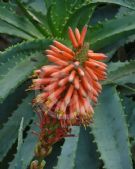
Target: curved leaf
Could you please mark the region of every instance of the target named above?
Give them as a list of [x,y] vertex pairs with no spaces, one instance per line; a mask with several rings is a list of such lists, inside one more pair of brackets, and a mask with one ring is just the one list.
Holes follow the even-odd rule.
[[90,1],[92,3],[110,3],[115,4],[126,7],[130,8],[135,10],[135,1],[133,0],[87,0]]
[[127,116],[128,125],[129,127],[129,136],[135,138],[135,103],[133,99],[132,98],[124,97],[123,95],[122,100],[124,101],[122,102],[124,107],[125,107],[125,112]]
[[115,63],[113,63],[109,69],[108,71],[109,71],[107,80],[101,84],[117,83],[118,84],[133,83],[135,83],[135,61],[129,61],[131,62],[127,62],[119,63],[121,62]]
[[80,128],[78,127],[74,127],[72,131],[74,135],[75,133],[76,137],[70,138],[70,137],[65,139],[65,142],[63,146],[61,154],[58,158],[58,162],[57,167],[53,168],[56,169],[60,169],[67,168],[68,165],[68,169],[74,169],[75,163],[74,159],[75,161],[75,159],[77,148],[79,137],[78,137],[80,130]]
[[79,128],[79,126],[74,128],[73,129],[73,134],[75,134],[75,137],[70,138],[66,138],[63,146],[62,149],[61,155],[59,156],[58,161],[57,167],[54,168],[56,169],[60,169],[67,168],[68,165],[68,169],[98,169],[99,167],[98,155],[97,155],[96,151],[96,147],[94,143],[93,142],[93,136],[89,134],[89,129]]
[[[27,34],[33,38],[41,38],[43,37],[37,29],[24,17],[17,15],[14,13],[10,11],[6,8],[4,8],[0,6],[0,19],[6,22],[10,25],[23,32]],[[0,26],[1,28],[1,24]]]
[[124,113],[120,99],[114,86],[106,86],[103,91],[101,96],[99,100],[99,104],[96,107],[94,117],[94,122],[92,125],[92,132],[94,135],[98,148],[98,150],[101,154],[101,159],[103,159],[104,163],[104,168],[109,169],[133,169],[130,155],[130,151],[128,137],[128,130],[124,117]]
[[12,115],[0,130],[0,146],[1,144],[0,153],[0,161],[2,160],[8,151],[10,149],[12,145],[16,140],[18,135],[18,131],[22,117],[24,117],[24,123],[23,127],[25,128],[28,124],[32,118],[34,113],[33,114],[32,108],[30,103],[33,97],[33,95],[32,94],[22,101],[22,102],[18,107],[13,113]]
[[90,41],[91,48],[98,50],[117,41],[127,37],[133,34],[135,34],[135,24],[134,20],[135,16],[135,12],[131,14],[129,14],[126,16],[119,17],[111,20],[108,20],[94,26],[88,28],[88,30],[87,37],[86,37],[88,41]]
[[[38,137],[32,134],[32,130],[37,131],[38,131],[38,127],[33,123],[35,122],[33,122],[30,127],[30,129],[28,133],[27,132],[27,136],[24,140],[24,142],[21,146],[18,153],[14,155],[16,156],[15,157],[10,164],[8,169],[27,169],[28,165],[29,167],[30,162],[34,156],[34,148],[38,140]],[[34,118],[34,119],[35,120],[37,117]]]
[[[0,98],[2,102],[7,96],[10,93],[21,83],[23,82],[29,77],[33,70],[42,65],[47,63],[47,60],[44,55],[43,57],[43,53],[40,49],[44,47],[44,49],[52,42],[48,40],[43,40],[45,41],[38,41],[38,43],[35,42],[37,41],[26,43],[27,44],[23,43],[21,44],[16,46],[15,48],[11,48],[5,52],[1,53],[0,61],[1,61],[0,63],[3,63],[2,67],[9,67],[9,69],[5,71],[2,71],[4,75],[4,76],[1,77],[0,82],[1,89],[0,94]],[[12,58],[13,62],[9,60],[6,59],[10,58]],[[41,44],[40,48],[38,50],[38,46]],[[3,57],[7,55],[8,56],[7,58]],[[37,51],[35,47],[35,46],[37,45]],[[25,50],[23,52],[23,49],[27,49]],[[30,51],[33,50],[33,52]],[[34,51],[33,49],[34,47]],[[15,62],[15,66],[14,64]]]
[[30,40],[35,39],[33,37],[22,31],[16,28],[10,24],[9,24],[6,22],[0,19],[0,33],[8,34],[9,35],[19,37],[23,39]]

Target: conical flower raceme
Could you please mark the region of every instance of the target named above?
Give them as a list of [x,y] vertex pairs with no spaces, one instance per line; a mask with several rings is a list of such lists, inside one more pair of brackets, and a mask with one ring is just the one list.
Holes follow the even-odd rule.
[[92,107],[93,103],[97,103],[98,96],[102,89],[100,82],[101,80],[105,80],[107,76],[106,71],[107,67],[105,63],[101,62],[107,58],[107,56],[101,53],[95,53],[91,50],[89,50],[89,44],[84,42],[85,37],[87,30],[87,26],[84,26],[81,33],[79,31],[76,27],[75,32],[69,27],[69,37],[73,47],[73,50],[63,44],[55,40],[48,50],[46,52],[48,58],[53,64],[45,66],[38,70],[36,70],[34,74],[39,78],[33,80],[33,84],[31,88],[35,90],[39,90],[42,92],[35,98],[34,103],[42,105],[47,111],[47,113],[51,112],[52,110],[58,119],[68,119],[72,124],[79,119],[84,125],[88,123],[92,118],[94,111]]

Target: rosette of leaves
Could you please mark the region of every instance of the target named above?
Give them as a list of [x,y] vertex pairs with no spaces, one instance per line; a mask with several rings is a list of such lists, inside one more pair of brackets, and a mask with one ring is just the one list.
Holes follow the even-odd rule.
[[26,169],[29,165],[34,156],[33,149],[38,139],[31,134],[31,129],[36,131],[38,128],[34,123],[37,118],[31,107],[31,102],[34,93],[25,92],[31,82],[30,77],[34,70],[48,62],[47,58],[43,56],[43,52],[52,42],[55,39],[69,45],[68,39],[66,33],[69,26],[73,28],[78,27],[80,30],[86,23],[88,26],[87,40],[94,51],[104,51],[108,56],[107,65],[108,63],[108,78],[103,84],[103,91],[95,108],[95,113],[93,123],[86,130],[78,127],[73,128],[73,132],[78,137],[67,138],[62,142],[55,145],[51,155],[46,159],[47,163],[46,168],[51,169],[53,168],[60,169],[66,168],[71,169],[122,169],[134,169],[135,151],[134,147],[135,129],[134,121],[135,117],[135,104],[134,100],[135,88],[135,69],[134,52],[132,52],[132,60],[126,57],[123,62],[118,61],[124,58],[123,56],[117,57],[115,53],[119,47],[135,41],[135,4],[134,0],[109,0],[56,0],[24,1],[17,0],[6,2],[0,1],[0,33],[19,38],[19,43],[8,48],[4,52],[0,52],[0,108],[0,162],[1,168],[18,169]]

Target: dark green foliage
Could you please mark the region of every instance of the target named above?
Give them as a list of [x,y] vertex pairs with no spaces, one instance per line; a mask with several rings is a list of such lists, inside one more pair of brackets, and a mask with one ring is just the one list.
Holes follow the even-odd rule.
[[103,159],[105,168],[109,169],[113,168],[114,169],[132,169],[132,164],[130,154],[130,149],[128,139],[128,131],[127,126],[124,115],[124,111],[122,106],[121,101],[115,87],[111,86],[107,85],[109,86],[104,87],[103,93],[100,97],[99,102],[96,108],[95,109],[94,121],[92,127],[92,132],[94,136],[98,146],[98,150],[101,154],[101,158]]
[[[28,82],[33,71],[39,67],[48,63],[47,57],[43,54],[45,49],[56,39],[70,46],[68,39],[67,32],[69,25],[73,28],[77,27],[81,30],[84,25],[88,24],[87,40],[90,44],[90,48],[100,52],[105,51],[109,56],[107,60],[108,68],[108,79],[103,82],[103,91],[95,108],[93,123],[86,130],[82,127],[74,127],[72,132],[76,137],[69,138],[65,138],[64,144],[59,149],[56,143],[57,151],[47,158],[48,163],[52,164],[47,168],[62,169],[134,169],[132,161],[135,157],[131,155],[130,146],[134,153],[135,131],[135,62],[134,60],[135,52],[132,48],[132,60],[127,57],[122,63],[123,56],[116,57],[118,48],[126,44],[125,50],[128,54],[130,43],[135,41],[135,4],[134,0],[47,0],[42,0],[38,1],[32,0],[16,0],[6,3],[0,1],[0,33],[19,37],[22,42],[10,47],[3,52],[0,52],[0,102],[1,117],[0,134],[0,166],[8,166],[9,169],[27,169],[34,156],[34,146],[37,141],[37,137],[30,133],[38,128],[34,123],[38,118],[32,110],[31,102],[34,95],[25,91],[28,87]],[[13,96],[13,103],[8,107],[8,106]],[[21,122],[23,131],[19,130]],[[57,154],[59,157],[52,157]],[[106,10],[109,6],[110,11]],[[23,124],[20,120],[24,119]],[[101,14],[104,9],[104,15]],[[111,13],[114,8],[115,12]],[[20,147],[17,149],[17,144]]]

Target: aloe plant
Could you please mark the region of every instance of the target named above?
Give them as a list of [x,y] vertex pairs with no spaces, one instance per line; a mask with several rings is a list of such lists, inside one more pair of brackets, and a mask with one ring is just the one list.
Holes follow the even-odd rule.
[[[78,27],[80,30],[86,23],[88,26],[88,31],[86,39],[90,44],[91,49],[95,51],[104,51],[108,57],[107,61],[108,67],[108,79],[102,83],[103,89],[96,107],[93,122],[88,126],[86,130],[82,127],[74,127],[72,132],[76,133],[76,137],[66,138],[63,143],[54,145],[54,149],[51,154],[46,160],[46,164],[45,168],[52,169],[62,169],[66,168],[71,169],[99,169],[103,168],[108,169],[133,169],[135,161],[135,153],[131,153],[131,149],[134,150],[135,127],[134,123],[135,117],[135,104],[134,100],[135,88],[135,61],[130,59],[120,62],[118,58],[116,63],[112,60],[116,58],[116,52],[120,46],[127,45],[135,40],[135,4],[134,0],[112,0],[108,1],[104,0],[53,0],[25,1],[16,0],[7,3],[0,1],[0,33],[19,38],[21,42],[6,49],[0,53],[0,108],[1,112],[0,119],[1,124],[0,127],[0,164],[2,169],[6,168],[13,169],[27,169],[31,161],[34,157],[34,147],[37,141],[37,137],[32,134],[31,130],[38,131],[38,127],[34,124],[37,118],[32,108],[31,101],[34,96],[34,93],[26,91],[31,83],[31,76],[34,70],[48,63],[48,59],[43,55],[44,51],[52,43],[54,39],[58,40],[70,46],[67,35],[67,31],[69,26],[73,28]],[[103,17],[100,11],[104,6],[104,10],[108,8],[108,4],[116,10],[111,18],[107,19],[109,14],[107,11]],[[100,15],[95,15],[98,10]]]

